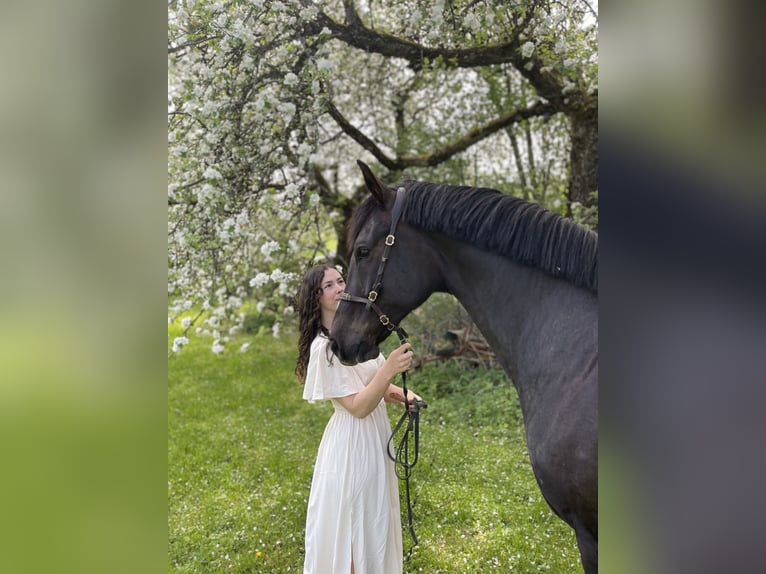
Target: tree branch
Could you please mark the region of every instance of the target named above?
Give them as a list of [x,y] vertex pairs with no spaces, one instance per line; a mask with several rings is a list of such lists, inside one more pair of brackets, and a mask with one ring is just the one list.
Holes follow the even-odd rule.
[[[428,61],[440,59],[449,65],[468,68],[510,63],[535,87],[539,96],[548,100],[560,111],[566,111],[567,106],[561,93],[563,83],[555,72],[541,73],[542,64],[534,56],[529,60],[522,56],[517,32],[510,41],[501,44],[461,49],[428,47],[415,42],[365,27],[354,7],[352,0],[344,0],[346,24],[338,23],[321,11],[312,26],[316,34],[326,26],[336,38],[356,48],[364,51],[407,60],[414,70],[422,69]],[[527,69],[530,60],[533,65]]]
[[345,133],[365,149],[371,153],[379,162],[390,170],[397,170],[395,161],[387,157],[381,149],[371,140],[345,118],[329,99],[327,105],[329,114],[336,122],[344,133]]
[[597,13],[592,6],[588,1],[589,0],[583,0],[583,2],[587,7],[592,15],[596,18],[598,18],[598,14]]
[[214,35],[216,36],[204,37],[198,38],[198,39],[174,46],[170,44],[168,46],[168,54],[175,53],[183,49],[190,47],[196,46],[210,41],[219,39],[223,37],[222,35]]
[[467,134],[431,153],[412,156],[399,156],[395,158],[390,158],[370,139],[344,117],[332,102],[328,100],[328,112],[341,129],[345,133],[375,157],[383,166],[392,171],[399,171],[408,167],[430,167],[442,163],[499,130],[531,117],[545,117],[556,113],[556,109],[552,104],[539,101],[532,107],[507,113],[484,125],[470,130]]
[[507,113],[488,123],[471,130],[464,136],[429,154],[423,154],[416,156],[407,156],[396,159],[401,168],[407,167],[420,167],[433,166],[443,162],[496,132],[530,117],[545,117],[556,113],[554,106],[549,103],[538,102],[532,107]]
[[439,58],[458,67],[474,67],[513,62],[513,52],[518,50],[519,46],[516,37],[508,43],[467,49],[431,48],[406,39],[366,28],[352,7],[346,13],[347,24],[340,24],[325,14],[320,13],[316,22],[319,27],[327,27],[339,39],[359,49],[369,52],[378,53],[387,57],[397,57],[407,60],[414,69],[422,69],[426,59],[433,61]]

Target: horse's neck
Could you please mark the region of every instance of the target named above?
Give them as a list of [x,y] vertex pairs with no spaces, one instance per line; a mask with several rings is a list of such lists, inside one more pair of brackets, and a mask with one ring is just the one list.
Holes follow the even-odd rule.
[[437,246],[445,263],[443,273],[448,290],[459,299],[492,347],[497,357],[521,394],[525,388],[539,380],[548,380],[562,376],[560,354],[573,354],[575,348],[583,355],[568,362],[572,370],[584,369],[597,352],[596,297],[575,286],[553,278],[536,269],[520,265],[502,257],[487,253],[464,243],[442,238]]

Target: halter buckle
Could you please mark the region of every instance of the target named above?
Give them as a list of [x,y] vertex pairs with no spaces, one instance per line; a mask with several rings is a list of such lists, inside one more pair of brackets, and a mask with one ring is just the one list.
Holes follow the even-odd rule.
[[370,291],[367,297],[367,299],[371,302],[375,302],[378,296],[378,295],[377,291],[373,290],[371,291]]
[[390,247],[391,246],[393,246],[395,242],[395,237],[393,234],[389,234],[386,238],[385,240],[385,244]]
[[388,326],[390,323],[390,319],[385,314],[381,314],[379,318],[380,322],[385,326]]

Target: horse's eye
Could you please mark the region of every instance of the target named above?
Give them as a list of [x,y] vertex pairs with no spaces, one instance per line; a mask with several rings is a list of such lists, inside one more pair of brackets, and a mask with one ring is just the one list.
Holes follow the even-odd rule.
[[368,257],[370,252],[368,248],[364,246],[359,246],[356,251],[357,257],[359,259],[363,259],[367,257]]

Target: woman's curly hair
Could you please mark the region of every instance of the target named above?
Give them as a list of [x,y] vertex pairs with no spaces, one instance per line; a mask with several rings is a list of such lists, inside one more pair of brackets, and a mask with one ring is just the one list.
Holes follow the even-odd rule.
[[319,303],[319,299],[322,293],[321,284],[325,271],[333,268],[329,265],[323,264],[311,268],[304,277],[295,300],[299,319],[299,330],[298,351],[295,372],[301,384],[305,384],[311,344],[314,339],[321,331],[328,335],[321,323],[321,313]]

